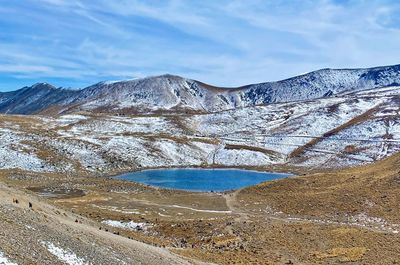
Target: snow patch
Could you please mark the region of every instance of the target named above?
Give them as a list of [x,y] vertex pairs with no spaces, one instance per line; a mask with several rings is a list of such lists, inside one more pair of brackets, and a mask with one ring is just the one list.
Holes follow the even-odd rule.
[[65,250],[57,246],[50,242],[42,242],[42,245],[46,247],[49,252],[55,256],[60,260],[70,265],[83,265],[90,264],[84,260],[85,259],[79,257],[74,253],[70,251]]
[[131,221],[129,222],[125,222],[114,220],[104,220],[106,221],[102,221],[102,223],[113,227],[119,228],[136,231],[139,230],[147,230],[152,225],[145,223],[139,223]]
[[0,253],[0,265],[17,265],[17,263],[11,262],[1,251]]

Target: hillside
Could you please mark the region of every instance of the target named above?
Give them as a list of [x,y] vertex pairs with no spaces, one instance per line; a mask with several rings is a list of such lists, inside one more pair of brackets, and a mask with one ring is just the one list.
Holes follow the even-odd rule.
[[[47,201],[24,191],[13,189],[0,183],[0,227],[1,231],[0,240],[0,264],[5,265],[28,264],[72,264],[76,265],[87,264],[161,264],[192,264],[167,250],[149,245],[99,229],[100,224],[67,210],[56,207]],[[34,206],[29,209],[29,202]]]
[[114,172],[123,172],[141,168],[194,166],[213,167],[247,167],[267,169],[300,167],[311,170],[315,169],[345,167],[369,163],[385,158],[400,151],[400,87],[386,87],[388,88],[362,91],[334,97],[303,101],[256,106],[205,114],[151,114],[119,116],[101,113],[86,113],[62,115],[58,117],[0,115],[1,132],[0,165],[3,169],[19,168],[30,171],[47,172],[82,172],[93,174],[110,174]]

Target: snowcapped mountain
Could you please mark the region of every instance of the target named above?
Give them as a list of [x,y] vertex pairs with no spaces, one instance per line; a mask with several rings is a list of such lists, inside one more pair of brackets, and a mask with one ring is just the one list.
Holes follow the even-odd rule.
[[323,69],[281,81],[255,84],[234,88],[222,88],[209,85],[198,81],[171,75],[165,75],[125,81],[101,82],[80,90],[68,90],[54,87],[48,84],[42,83],[11,92],[0,93],[0,112],[5,113],[30,114],[51,110],[61,113],[69,113],[79,111],[138,113],[153,111],[178,111],[201,112],[213,112],[251,106],[273,103],[281,103],[329,97],[351,92],[400,85],[400,65],[361,69]]
[[251,85],[243,94],[254,104],[279,103],[328,97],[348,92],[352,92],[380,87],[395,86],[400,84],[400,64],[393,66],[389,66],[364,69],[324,69],[312,72],[306,74],[281,81]]
[[[207,111],[227,109],[235,107],[232,103],[228,102],[218,95],[218,89],[208,86],[196,81],[172,75],[164,75],[160,76],[152,77],[127,81],[114,82],[110,83],[106,82],[102,82],[81,90],[79,98],[73,102],[72,110],[104,110],[113,111],[124,110],[136,112],[144,112],[158,110],[177,110],[181,109],[199,111]],[[230,93],[227,89],[224,93]]]

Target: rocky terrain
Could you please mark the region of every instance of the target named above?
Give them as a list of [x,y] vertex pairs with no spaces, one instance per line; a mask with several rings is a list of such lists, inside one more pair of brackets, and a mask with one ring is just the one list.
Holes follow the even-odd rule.
[[90,174],[108,175],[112,173],[146,168],[188,166],[223,167],[285,168],[298,167],[311,169],[316,168],[334,168],[352,166],[376,161],[400,151],[400,87],[387,87],[387,88],[363,91],[334,97],[288,103],[279,103],[204,114],[149,114],[116,116],[111,114],[83,112],[52,117],[48,116],[22,116],[0,115],[1,128],[0,167],[10,169],[15,168],[39,172],[59,172],[74,173],[78,171]]
[[164,249],[154,247],[123,237],[104,230],[99,230],[99,225],[88,219],[73,213],[64,211],[49,204],[39,198],[0,184],[0,264],[12,265],[17,264],[161,264],[191,264],[186,260],[182,259]]

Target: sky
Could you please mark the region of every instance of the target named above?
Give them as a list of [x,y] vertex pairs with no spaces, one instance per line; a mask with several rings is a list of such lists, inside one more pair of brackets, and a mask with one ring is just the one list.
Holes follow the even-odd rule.
[[47,82],[59,87],[82,88],[100,81],[137,78],[168,73],[183,76],[219,86],[238,86],[253,83],[279,80],[323,68],[356,68],[400,64],[400,0],[379,0],[293,0],[289,1],[271,0],[191,0],[24,0],[18,1],[0,0],[0,91],[13,90],[39,82]]

